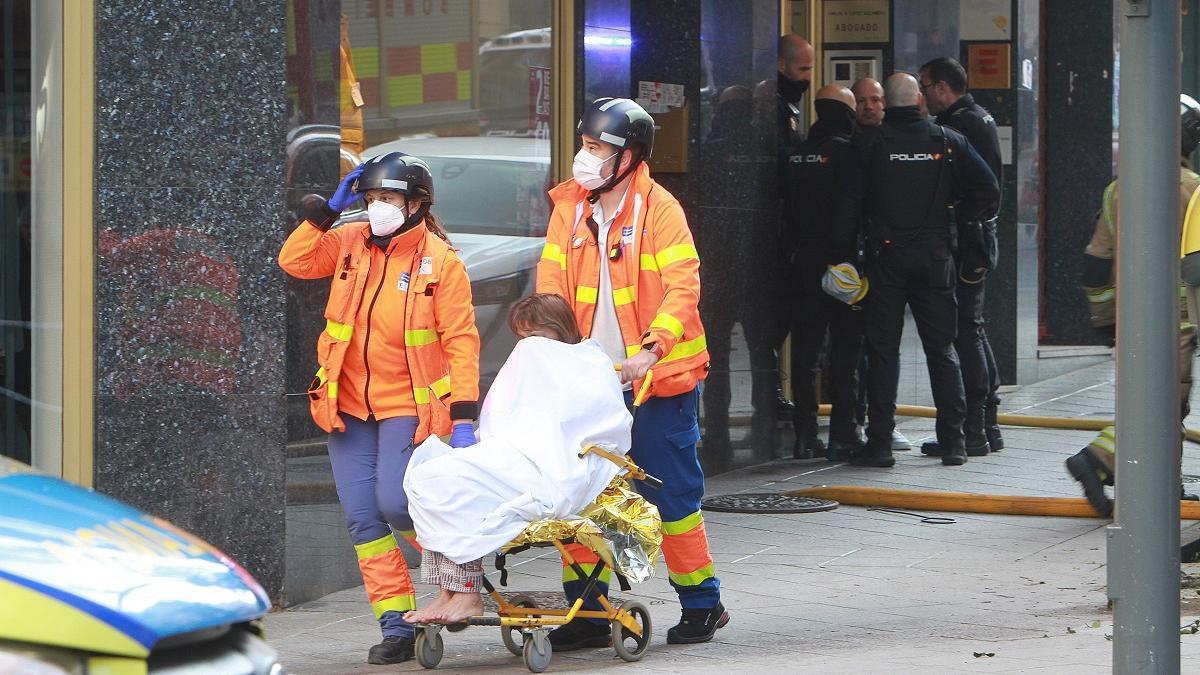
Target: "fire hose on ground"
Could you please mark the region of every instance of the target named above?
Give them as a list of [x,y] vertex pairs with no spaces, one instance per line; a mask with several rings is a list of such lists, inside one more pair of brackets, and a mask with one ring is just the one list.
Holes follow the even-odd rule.
[[[853,486],[820,486],[785,492],[789,496],[832,500],[845,505],[872,507],[918,509],[943,512],[958,512],[1009,515],[1024,515],[1095,518],[1096,514],[1085,498],[1019,496]],[[1099,431],[1115,423],[1110,419],[1087,419],[1006,414],[998,414],[997,421],[1000,425],[1068,430]],[[937,409],[927,406],[896,405],[896,416],[935,418]],[[1200,502],[1180,500],[1180,515],[1182,520],[1200,520]],[[1200,430],[1185,428],[1185,438],[1190,441],[1200,443]],[[822,404],[818,414],[826,416],[830,414],[830,405]]]

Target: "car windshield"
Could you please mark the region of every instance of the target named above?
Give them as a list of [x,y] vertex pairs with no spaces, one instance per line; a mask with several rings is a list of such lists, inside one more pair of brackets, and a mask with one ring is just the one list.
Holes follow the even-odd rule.
[[511,161],[481,157],[460,158],[428,156],[426,160],[434,175],[436,202],[433,211],[443,220],[449,233],[487,234],[513,236],[541,237],[545,235],[549,217],[550,205],[547,190],[548,166],[542,163],[523,161]]

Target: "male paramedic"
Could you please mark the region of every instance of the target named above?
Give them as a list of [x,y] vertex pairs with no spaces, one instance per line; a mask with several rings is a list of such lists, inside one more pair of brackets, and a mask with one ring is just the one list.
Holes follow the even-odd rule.
[[[689,644],[709,641],[730,619],[722,604],[700,509],[705,483],[696,448],[699,439],[697,387],[707,374],[709,359],[698,307],[700,293],[699,258],[681,206],[668,191],[651,179],[647,163],[653,150],[654,121],[644,109],[629,99],[600,98],[589,105],[578,125],[583,147],[574,159],[573,176],[549,192],[554,204],[542,257],[537,268],[537,292],[559,294],[571,304],[581,335],[598,340],[619,370],[628,404],[649,370],[653,369],[651,396],[635,413],[630,458],[665,484],[660,490],[638,488],[644,497],[658,507],[663,521],[663,549],[670,581],[680,597],[682,620],[668,632],[668,644]],[[607,623],[576,619],[550,633],[554,651],[607,646],[611,636]],[[570,602],[582,595],[588,582],[564,565],[564,589]],[[587,549],[577,545],[570,552],[588,573],[594,572],[597,556]],[[600,609],[591,593],[583,608]],[[597,580],[606,592],[609,574],[607,570]]]

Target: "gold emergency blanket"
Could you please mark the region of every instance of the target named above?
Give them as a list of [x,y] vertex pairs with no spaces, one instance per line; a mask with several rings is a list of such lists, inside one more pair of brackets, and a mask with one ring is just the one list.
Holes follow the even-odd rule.
[[592,504],[585,508],[577,518],[559,520],[543,519],[532,523],[515,539],[502,549],[507,550],[524,545],[573,538],[578,543],[596,552],[606,564],[615,569],[632,581],[641,582],[650,577],[662,543],[661,518],[656,507],[644,499],[622,478],[617,476],[601,493]]

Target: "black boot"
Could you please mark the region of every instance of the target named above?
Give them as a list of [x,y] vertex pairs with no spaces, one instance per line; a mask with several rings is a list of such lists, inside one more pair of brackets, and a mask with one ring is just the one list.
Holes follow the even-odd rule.
[[397,664],[414,658],[414,639],[394,636],[383,637],[382,642],[370,648],[368,655],[368,664],[380,665]]
[[999,398],[993,395],[988,401],[985,408],[984,429],[990,451],[995,452],[1002,450],[1004,445],[1000,427],[997,421]]
[[729,621],[730,617],[722,604],[718,603],[713,609],[682,609],[681,621],[669,630],[667,636],[667,644],[691,644],[707,642],[712,639],[717,629],[724,627]]
[[848,460],[850,454],[864,450],[865,445],[855,440],[843,440],[831,439],[825,451],[825,458],[830,461],[840,462]]
[[943,452],[942,457],[942,464],[946,466],[961,466],[967,462],[968,456],[965,447],[953,447]]
[[793,459],[810,459],[822,456],[826,453],[826,447],[815,431],[810,433],[797,431],[797,437],[793,452]]
[[585,619],[575,619],[550,632],[548,637],[554,652],[560,652],[573,651],[586,648],[603,648],[611,645],[611,631],[608,625],[596,623]]
[[853,452],[848,456],[849,465],[863,467],[890,468],[894,466],[895,460],[890,448],[882,450],[874,450],[867,446],[860,451]]
[[1081,451],[1070,457],[1065,462],[1067,470],[1081,485],[1087,500],[1099,516],[1103,518],[1111,518],[1113,510],[1113,503],[1104,490],[1106,484],[1112,485],[1112,477],[1107,468],[1092,452],[1089,448],[1085,447]]
[[979,399],[973,400],[968,399],[967,404],[967,413],[963,426],[965,447],[967,456],[972,457],[986,456],[989,451],[989,442],[985,432],[985,412],[986,404],[984,400]]

